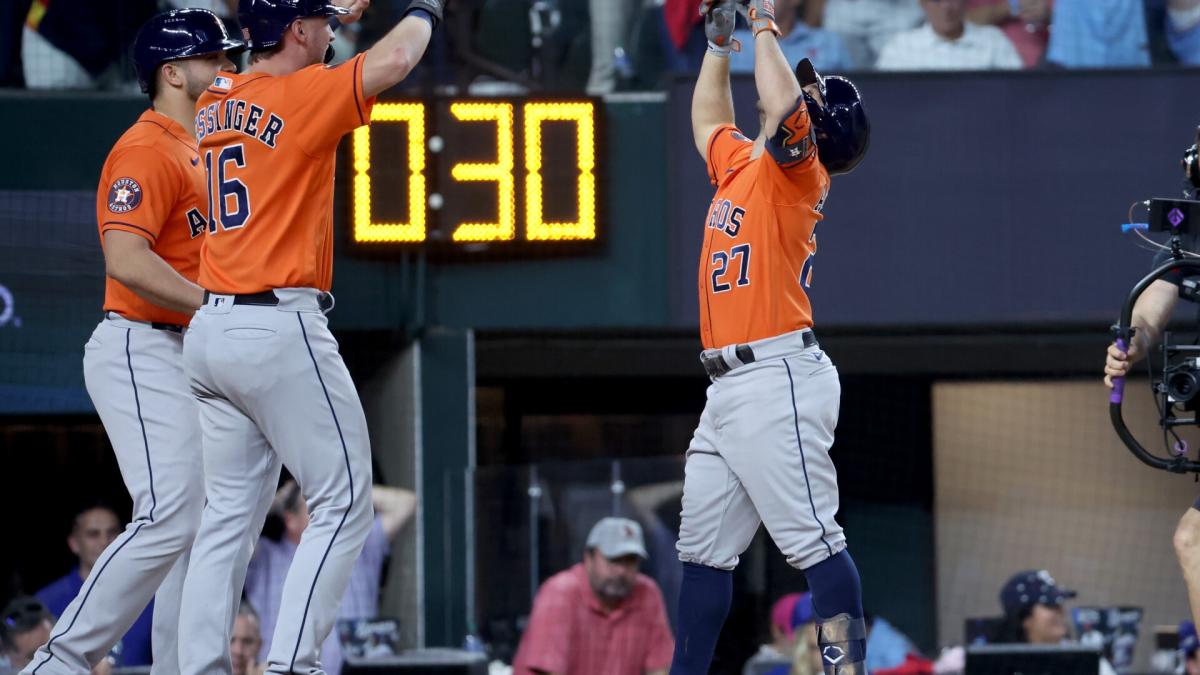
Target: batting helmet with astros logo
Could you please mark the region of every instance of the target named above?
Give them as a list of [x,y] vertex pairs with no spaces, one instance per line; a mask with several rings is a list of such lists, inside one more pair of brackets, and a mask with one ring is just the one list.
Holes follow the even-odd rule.
[[824,106],[819,105],[808,93],[804,94],[817,145],[819,159],[831,175],[846,174],[856,167],[865,156],[870,144],[870,123],[857,88],[848,79],[836,76],[822,77],[816,72],[811,62],[806,58],[798,63],[795,70],[800,85],[818,84],[824,99]]
[[142,92],[151,92],[157,67],[166,62],[221,52],[239,53],[246,46],[240,41],[232,38],[219,18],[212,11],[196,8],[173,9],[154,16],[143,25],[136,37],[133,48],[135,67]]

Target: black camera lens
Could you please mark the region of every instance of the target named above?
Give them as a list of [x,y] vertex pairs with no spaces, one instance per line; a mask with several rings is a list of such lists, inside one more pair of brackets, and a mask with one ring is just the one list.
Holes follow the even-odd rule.
[[1173,373],[1167,378],[1167,391],[1171,398],[1178,402],[1186,402],[1192,399],[1200,388],[1200,383],[1198,383],[1195,372],[1191,370],[1186,370]]

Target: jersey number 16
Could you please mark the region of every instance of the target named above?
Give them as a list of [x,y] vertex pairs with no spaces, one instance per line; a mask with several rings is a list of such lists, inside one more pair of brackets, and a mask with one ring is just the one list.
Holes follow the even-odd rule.
[[238,229],[245,225],[251,213],[247,186],[240,179],[226,177],[227,165],[232,164],[241,170],[246,164],[243,144],[236,144],[221,148],[214,162],[214,151],[210,150],[205,153],[205,167],[208,191],[208,234],[217,234],[219,221],[222,230]]

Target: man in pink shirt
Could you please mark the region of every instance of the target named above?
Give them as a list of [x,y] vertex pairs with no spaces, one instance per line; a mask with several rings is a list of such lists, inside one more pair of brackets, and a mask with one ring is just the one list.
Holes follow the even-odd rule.
[[604,518],[593,527],[589,535],[583,561],[547,580],[537,594],[529,621],[513,664],[514,675],[550,674],[555,675],[665,675],[671,663],[674,645],[661,592],[653,580],[638,572],[639,565],[647,557],[641,527],[634,521],[622,518]]

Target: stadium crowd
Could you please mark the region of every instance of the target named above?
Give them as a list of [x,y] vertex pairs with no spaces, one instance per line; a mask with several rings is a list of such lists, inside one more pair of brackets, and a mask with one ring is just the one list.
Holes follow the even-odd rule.
[[[785,34],[781,44],[790,60],[808,57],[825,71],[1084,68],[1129,68],[1200,63],[1200,0],[778,0],[778,22]],[[706,45],[695,0],[454,0],[448,8],[456,18],[431,49],[429,61],[412,81],[415,86],[472,87],[481,92],[491,83],[504,80],[523,88],[584,89],[593,94],[658,88],[669,76],[697,73]],[[0,85],[36,89],[79,89],[134,90],[128,50],[139,25],[161,8],[199,5],[217,12],[236,30],[236,0],[127,0],[112,6],[85,0],[15,0],[0,15]],[[340,31],[338,51],[342,59],[371,44],[405,7],[407,0],[376,0],[361,24]],[[734,72],[748,72],[749,59],[735,59]]]

